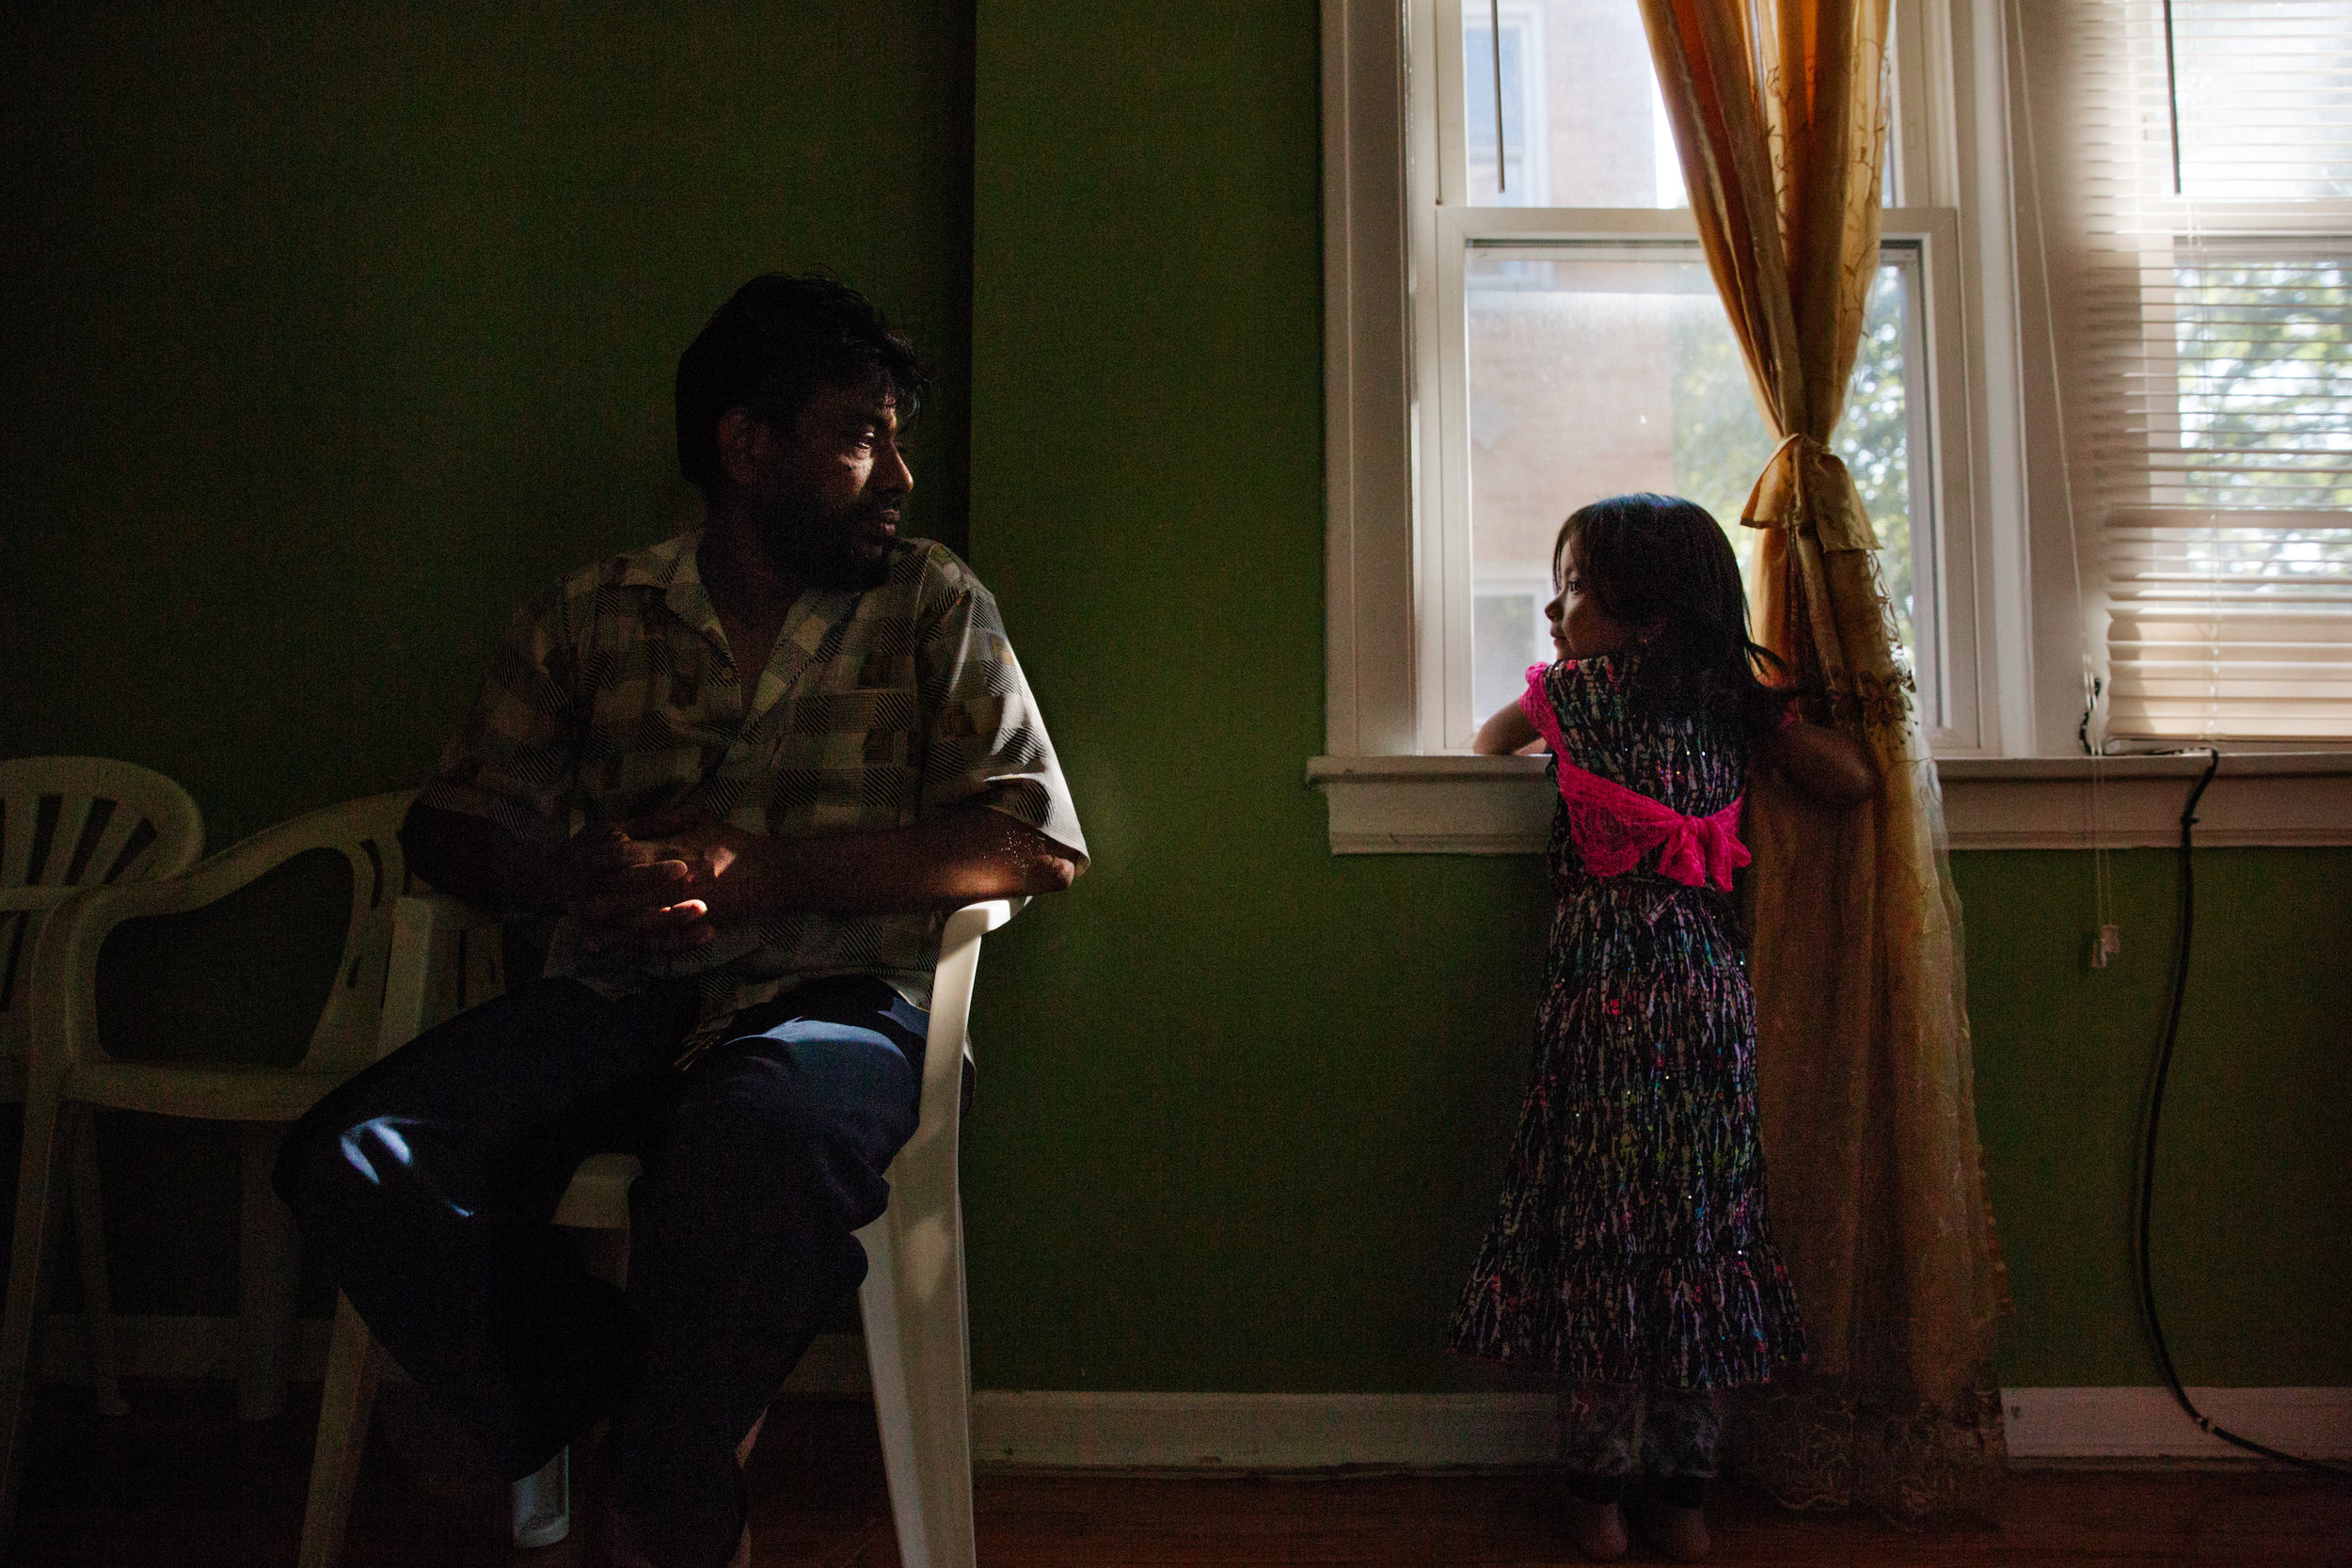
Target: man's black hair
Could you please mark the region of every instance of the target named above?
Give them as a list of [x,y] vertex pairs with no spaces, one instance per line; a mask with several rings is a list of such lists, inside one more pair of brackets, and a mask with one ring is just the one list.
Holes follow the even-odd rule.
[[909,340],[892,330],[881,312],[856,291],[828,277],[771,274],[753,278],[723,305],[679,358],[675,385],[676,446],[683,477],[707,493],[722,473],[716,426],[724,413],[742,406],[773,429],[790,430],[808,401],[820,388],[859,386],[879,375],[897,404],[902,424],[913,420],[928,381]]

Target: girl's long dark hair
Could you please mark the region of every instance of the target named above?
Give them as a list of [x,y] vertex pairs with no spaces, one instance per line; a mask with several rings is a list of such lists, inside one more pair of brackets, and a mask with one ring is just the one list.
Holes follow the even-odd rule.
[[1642,656],[1633,668],[1637,693],[1663,715],[1705,714],[1760,735],[1778,725],[1789,694],[1767,683],[1762,673],[1779,668],[1776,656],[1750,640],[1744,588],[1731,545],[1713,516],[1695,502],[1646,492],[1609,497],[1581,508],[1567,518],[1555,544],[1554,575],[1565,585],[1571,559],[1581,586],[1612,618],[1640,632]]

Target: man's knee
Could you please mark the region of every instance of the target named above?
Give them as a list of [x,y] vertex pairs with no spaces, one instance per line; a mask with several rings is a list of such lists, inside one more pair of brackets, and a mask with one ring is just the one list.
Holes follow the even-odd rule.
[[330,1114],[327,1102],[321,1102],[294,1123],[284,1136],[273,1171],[273,1186],[279,1198],[293,1211],[305,1232],[310,1232],[355,1199],[364,1201],[367,1194],[355,1180],[357,1176],[342,1159],[342,1117]]
[[470,1218],[484,1203],[519,1202],[527,1210],[538,1187],[551,1182],[557,1196],[571,1167],[559,1149],[545,1162],[563,1168],[523,1191],[504,1174],[503,1156],[547,1136],[560,1143],[582,1127],[614,1118],[628,1097],[665,1073],[673,1034],[652,1005],[639,1001],[610,1002],[573,981],[546,981],[525,987],[458,1014],[328,1093],[290,1131],[274,1174],[275,1186],[298,1215],[326,1212],[380,1213],[389,1204],[440,1217]]
[[431,1223],[471,1220],[476,1205],[464,1197],[470,1175],[453,1129],[405,1111],[356,1080],[326,1096],[287,1132],[273,1174],[273,1186],[294,1213],[302,1231],[314,1242],[334,1234],[373,1234],[389,1218]]
[[761,1052],[723,1065],[720,1091],[688,1098],[674,1113],[666,1149],[693,1166],[720,1201],[777,1201],[795,1211],[818,1206],[845,1229],[855,1229],[881,1214],[888,1200],[883,1173],[914,1127],[911,1104],[902,1114],[889,1101],[845,1101],[780,1055]]

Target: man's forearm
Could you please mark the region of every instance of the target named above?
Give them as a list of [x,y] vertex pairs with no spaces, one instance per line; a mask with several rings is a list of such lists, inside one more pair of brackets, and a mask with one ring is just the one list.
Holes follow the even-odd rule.
[[[485,909],[502,911],[579,912],[618,946],[676,947],[708,940],[713,926],[737,926],[789,909],[856,914],[949,908],[975,901],[1062,890],[1084,867],[1078,855],[1003,813],[975,803],[904,829],[778,839],[704,821],[649,820],[599,830],[596,846],[577,838],[564,857],[549,854],[481,817],[426,807],[413,807],[401,833],[413,873],[436,888]],[[566,895],[566,860],[575,863]]]
[[417,804],[411,808],[400,834],[410,872],[435,888],[485,910],[501,912],[550,912],[559,908],[553,856],[483,817]]
[[758,839],[747,854],[750,881],[742,891],[762,910],[807,910],[836,913],[870,913],[920,909],[945,909],[987,899],[1061,891],[1073,883],[1085,863],[1073,851],[1008,815],[977,804],[958,807],[905,829],[806,837]]

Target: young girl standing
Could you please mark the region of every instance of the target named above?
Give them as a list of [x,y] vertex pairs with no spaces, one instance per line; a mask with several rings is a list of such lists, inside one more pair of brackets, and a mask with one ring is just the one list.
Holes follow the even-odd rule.
[[1554,549],[1558,594],[1547,608],[1558,660],[1530,670],[1526,692],[1482,726],[1474,749],[1503,755],[1544,743],[1554,758],[1561,796],[1549,854],[1556,895],[1530,1090],[1514,1140],[1499,1211],[1458,1305],[1448,1338],[1455,1351],[1556,1371],[1572,1521],[1580,1548],[1602,1560],[1626,1551],[1626,1482],[1645,1463],[1635,1520],[1667,1555],[1690,1560],[1709,1548],[1702,1507],[1719,1432],[1718,1390],[1764,1381],[1804,1358],[1803,1330],[1789,1283],[1769,1234],[1756,1103],[1754,1006],[1730,873],[1749,858],[1736,832],[1747,780],[1769,768],[1827,805],[1854,804],[1876,784],[1864,748],[1838,733],[1784,720],[1787,699],[1759,679],[1735,555],[1713,517],[1691,501],[1637,494],[1594,502],[1567,518]]

